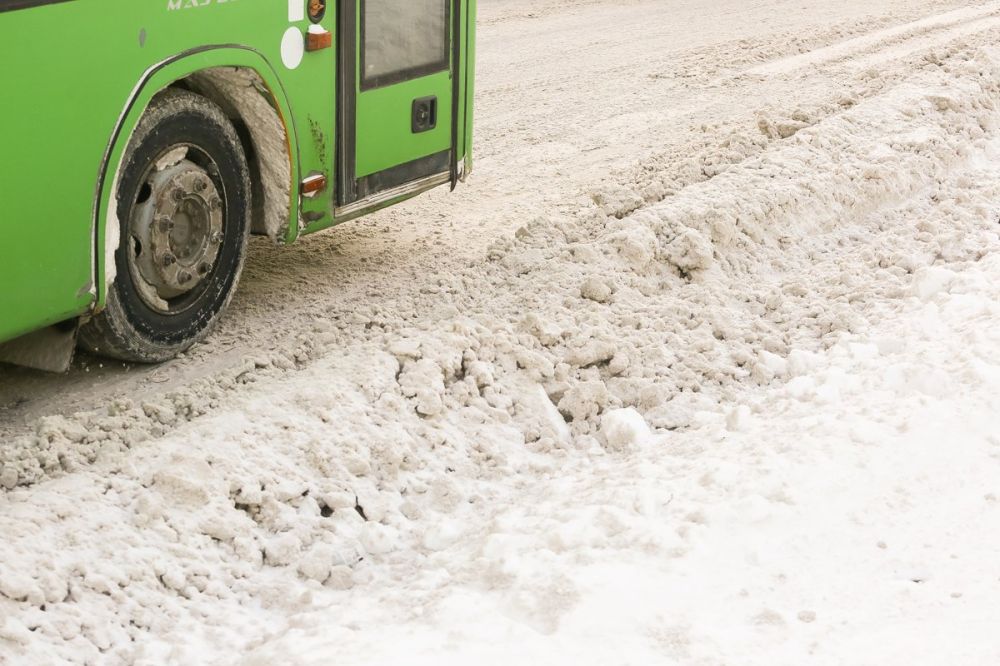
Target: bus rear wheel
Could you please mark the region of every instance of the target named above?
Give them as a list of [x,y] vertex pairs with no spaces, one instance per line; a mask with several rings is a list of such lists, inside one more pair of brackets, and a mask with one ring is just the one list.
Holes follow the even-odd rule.
[[116,191],[120,242],[114,257],[115,279],[108,292],[106,308],[81,328],[79,345],[86,350],[130,362],[153,363],[171,359],[205,337],[231,301],[244,263],[250,226],[251,190],[247,160],[235,128],[219,107],[206,98],[184,90],[169,90],[154,98],[132,136],[122,162]]

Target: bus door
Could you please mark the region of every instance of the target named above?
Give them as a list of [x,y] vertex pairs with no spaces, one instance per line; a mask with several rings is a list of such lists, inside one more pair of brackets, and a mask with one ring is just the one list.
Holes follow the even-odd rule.
[[374,206],[456,178],[454,104],[457,99],[453,72],[458,63],[452,38],[453,26],[459,23],[462,0],[341,0],[339,18],[339,87],[338,205],[342,214]]

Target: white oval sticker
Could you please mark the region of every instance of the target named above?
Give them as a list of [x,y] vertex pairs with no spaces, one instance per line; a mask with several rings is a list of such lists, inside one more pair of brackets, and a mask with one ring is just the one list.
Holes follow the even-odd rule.
[[304,37],[301,31],[297,28],[291,27],[284,34],[281,45],[281,55],[284,65],[289,69],[295,70],[301,63],[305,54]]

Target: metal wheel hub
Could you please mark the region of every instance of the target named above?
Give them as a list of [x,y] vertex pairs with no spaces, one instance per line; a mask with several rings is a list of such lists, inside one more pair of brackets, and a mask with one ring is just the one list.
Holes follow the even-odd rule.
[[154,309],[165,312],[171,311],[170,301],[189,293],[203,283],[213,270],[223,242],[223,204],[217,188],[206,170],[197,164],[186,159],[188,149],[182,148],[170,152],[157,163],[146,182],[148,198],[134,209],[130,229],[134,241],[132,257],[142,283],[138,284],[140,295]]

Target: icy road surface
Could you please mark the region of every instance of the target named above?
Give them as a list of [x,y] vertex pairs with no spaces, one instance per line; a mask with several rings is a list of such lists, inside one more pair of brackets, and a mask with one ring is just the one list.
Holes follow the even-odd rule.
[[0,486],[0,664],[694,664],[1000,664],[1000,657],[1000,185],[1000,2],[570,1],[482,0],[478,172],[455,196],[439,193],[284,250],[258,243],[237,304],[214,339],[173,364],[145,370],[81,358],[69,379],[0,368]]

